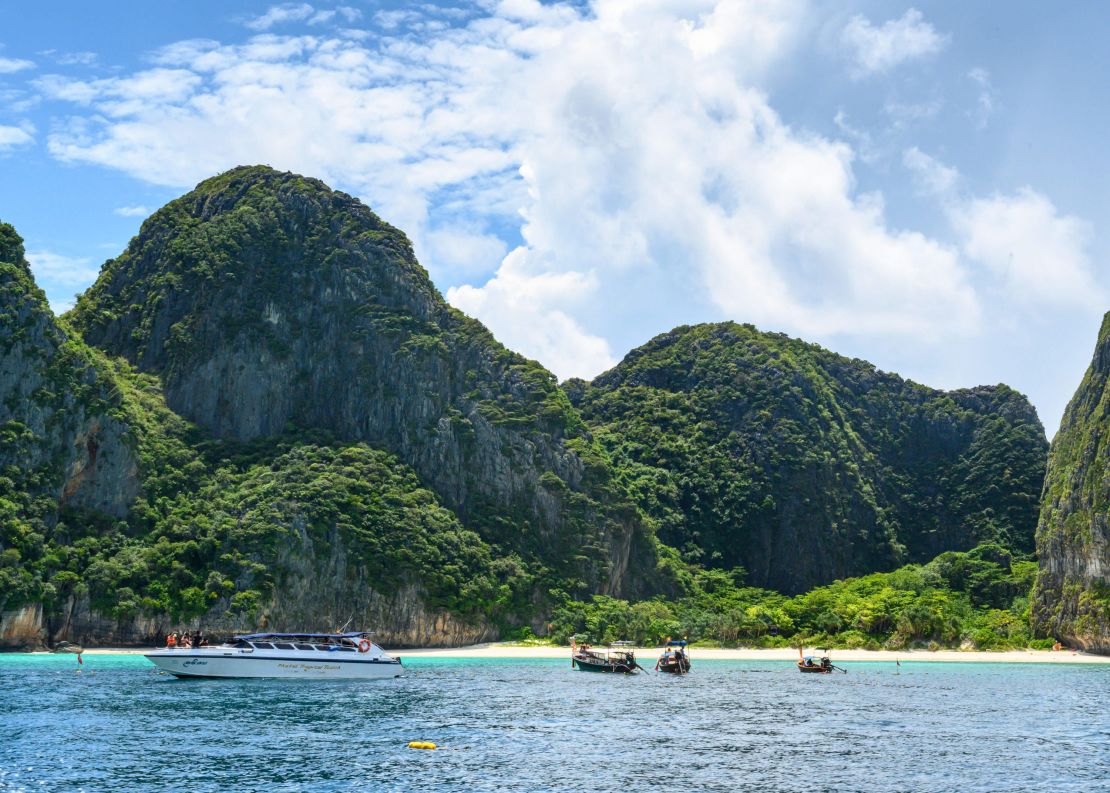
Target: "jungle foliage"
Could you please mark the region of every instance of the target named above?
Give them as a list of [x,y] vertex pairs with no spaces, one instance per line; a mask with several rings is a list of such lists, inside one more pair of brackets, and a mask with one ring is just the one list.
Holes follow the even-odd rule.
[[806,591],[815,583],[926,561],[947,550],[967,550],[980,543],[993,543],[1031,554],[1047,446],[1042,426],[1027,399],[1004,385],[946,392],[934,390],[782,334],[760,332],[750,325],[722,323],[678,328],[629,353],[618,366],[589,383],[574,380],[564,385],[612,460],[638,506],[656,522],[659,540],[679,550],[685,559],[716,570],[744,566],[753,584],[787,592]]
[[[994,648],[1028,644],[1032,538],[1045,451],[1043,429],[1025,398],[1005,386],[937,392],[803,342],[731,323],[679,328],[630,353],[618,367],[593,381],[558,384],[548,370],[499,345],[484,326],[447,306],[415,259],[406,238],[353,199],[318,182],[260,167],[234,169],[161,209],[64,318],[53,317],[27,266],[18,234],[0,223],[0,335],[9,389],[0,426],[0,609],[40,601],[50,615],[81,599],[98,615],[121,622],[158,614],[174,622],[223,616],[249,624],[289,582],[326,575],[385,590],[415,587],[429,608],[511,632],[550,619],[549,636],[656,642],[670,635],[726,644],[900,647],[924,644]],[[138,496],[119,517],[61,505],[77,424],[116,422],[135,458]],[[289,415],[250,438],[234,423],[268,401],[267,382],[279,393],[302,393]],[[623,567],[630,601],[604,596],[610,570]],[[214,372],[237,371],[238,402]],[[203,426],[222,410],[229,424]]]
[[143,614],[168,614],[174,621],[198,617],[216,606],[234,613],[250,612],[269,599],[287,575],[303,573],[338,545],[348,558],[349,571],[385,589],[416,583],[426,594],[425,603],[460,615],[496,619],[517,607],[532,583],[532,572],[515,556],[493,557],[489,548],[421,485],[415,474],[390,454],[361,444],[340,444],[323,432],[295,431],[251,445],[211,439],[164,407],[156,378],[134,372],[124,362],[112,362],[113,372],[139,453],[144,489],[125,520],[112,520],[96,514],[63,509],[56,521],[22,522],[33,530],[3,536],[5,564],[0,565],[0,601],[42,600],[49,608],[73,594],[87,595],[93,609],[120,620]]
[[770,647],[805,646],[886,649],[925,647],[958,647],[999,650],[1051,644],[1031,634],[1029,609],[1030,595],[1037,569],[1035,562],[1018,559],[1000,546],[987,544],[965,552],[946,552],[925,565],[907,565],[897,570],[838,581],[795,596],[743,585],[744,571],[691,569],[687,595],[676,599],[657,598],[633,603],[597,595],[588,601],[566,603],[552,616],[550,637],[564,643],[576,634],[580,640],[602,643],[626,639],[652,647],[672,636],[709,645]]

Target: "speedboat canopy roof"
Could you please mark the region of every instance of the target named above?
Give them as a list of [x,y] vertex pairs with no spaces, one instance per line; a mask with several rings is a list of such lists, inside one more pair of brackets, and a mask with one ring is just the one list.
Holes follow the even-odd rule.
[[247,640],[292,639],[327,639],[346,638],[353,639],[371,636],[370,632],[359,632],[335,633],[260,633],[234,636],[235,640]]

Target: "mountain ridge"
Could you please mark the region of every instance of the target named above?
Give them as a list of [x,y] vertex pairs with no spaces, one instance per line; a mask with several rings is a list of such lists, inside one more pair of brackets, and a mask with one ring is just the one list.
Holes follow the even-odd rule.
[[[682,326],[644,344],[595,381],[558,383],[546,368],[503,347],[482,324],[448,305],[415,258],[408,238],[355,199],[312,179],[258,165],[221,173],[157,211],[63,318],[53,318],[13,237],[0,232],[3,272],[0,307],[16,338],[36,326],[47,370],[63,375],[47,393],[63,419],[56,437],[37,424],[17,458],[43,442],[54,464],[50,490],[10,478],[0,483],[0,499],[37,505],[42,515],[26,555],[10,553],[27,533],[19,520],[6,522],[0,542],[0,601],[0,644],[53,642],[138,643],[181,623],[225,631],[366,622],[393,644],[467,643],[531,630],[546,633],[553,610],[594,597],[703,599],[742,580],[789,591],[986,542],[1031,548],[1031,529],[1022,528],[1043,431],[1026,399],[1004,385],[941,393],[801,341],[730,323]],[[941,475],[905,464],[935,446],[961,462]],[[13,391],[9,402],[24,419],[42,413],[34,394]],[[934,525],[906,528],[898,517],[908,509],[938,511]],[[2,364],[20,363],[17,343],[9,340]],[[936,495],[953,481],[967,503]],[[88,446],[89,420],[107,441]]]
[[[88,342],[162,377],[168,406],[218,436],[244,441],[279,434],[287,424],[324,429],[347,441],[365,441],[399,455],[461,518],[489,541],[522,551],[571,558],[587,589],[621,592],[631,555],[651,556],[634,514],[607,481],[610,475],[603,459],[594,456],[580,421],[549,371],[501,346],[481,324],[447,305],[415,259],[407,239],[355,199],[316,181],[262,167],[243,167],[208,180],[154,214],[124,254],[105,265],[103,273],[68,316]],[[585,555],[564,553],[571,546],[586,548]]]
[[[698,556],[710,566],[742,566],[754,585],[792,592],[835,579],[927,560],[946,550],[968,550],[979,542],[1000,541],[1018,551],[1031,552],[1046,441],[1035,411],[1024,397],[1005,385],[941,392],[782,334],[762,333],[752,326],[726,322],[681,327],[655,337],[591,382],[567,381],[566,390],[622,470],[631,471],[629,487],[646,513],[660,521],[659,539],[675,547],[717,554],[718,558]],[[946,486],[988,490],[993,475],[1007,486],[1007,497],[988,503],[946,499]],[[924,508],[937,515],[932,525],[917,525],[911,515]]]

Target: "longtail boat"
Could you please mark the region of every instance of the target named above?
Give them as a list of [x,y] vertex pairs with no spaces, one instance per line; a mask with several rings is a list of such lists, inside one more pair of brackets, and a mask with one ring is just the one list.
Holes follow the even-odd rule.
[[615,642],[603,649],[595,649],[586,644],[578,645],[576,641],[572,639],[572,667],[582,671],[612,673],[633,674],[642,667],[636,662],[632,642]]
[[846,673],[845,669],[833,665],[828,655],[820,656],[821,657],[804,655],[804,649],[799,646],[799,659],[797,662],[798,670],[803,673],[826,674],[831,674],[834,670]]
[[687,648],[688,643],[684,640],[668,640],[663,653],[657,662],[655,669],[660,672],[679,675],[690,673],[691,663]]

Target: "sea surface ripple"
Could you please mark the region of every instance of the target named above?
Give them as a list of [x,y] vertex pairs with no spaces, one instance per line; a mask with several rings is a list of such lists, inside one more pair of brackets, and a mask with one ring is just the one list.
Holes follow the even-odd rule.
[[[1110,790],[1110,668],[1027,664],[849,663],[845,675],[799,675],[788,662],[698,661],[695,650],[693,673],[681,679],[652,674],[628,678],[571,671],[568,659],[410,659],[401,679],[381,681],[178,680],[158,672],[138,655],[87,655],[79,674],[74,655],[0,655],[0,791],[269,791],[697,791],[945,791]],[[438,751],[408,750],[409,740],[435,741]]]

